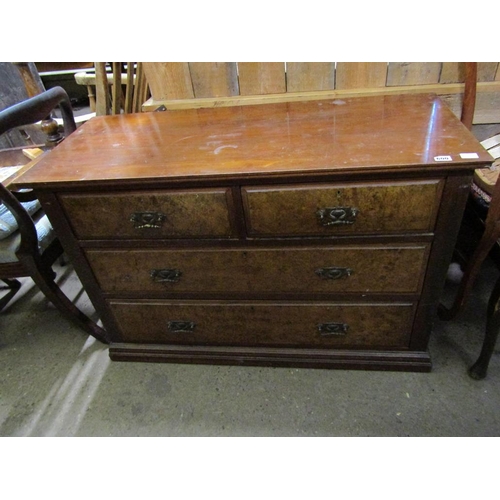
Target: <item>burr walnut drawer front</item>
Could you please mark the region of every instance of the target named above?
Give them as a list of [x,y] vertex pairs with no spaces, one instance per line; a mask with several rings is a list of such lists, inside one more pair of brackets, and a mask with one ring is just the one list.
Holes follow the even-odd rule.
[[110,304],[111,310],[120,328],[123,342],[198,345],[293,346],[335,348],[408,348],[410,334],[414,313],[414,305],[409,303],[375,304],[291,303],[235,302],[153,301],[127,301],[111,300]]
[[250,186],[242,188],[242,192],[248,236],[302,236],[420,232],[433,232],[443,184],[441,180],[415,180],[389,183],[376,182],[361,184],[357,183],[274,186]]
[[119,192],[100,194],[64,194],[60,196],[61,203],[70,220],[77,238],[84,239],[109,239],[122,238],[126,239],[177,238],[202,238],[206,237],[229,238],[233,235],[233,224],[229,214],[231,205],[230,190],[226,189],[198,189],[200,190],[144,191]]
[[238,293],[242,294],[261,293],[334,293],[354,292],[419,293],[427,259],[428,245],[413,244],[400,246],[378,245],[331,247],[268,248],[208,249],[148,249],[109,250],[99,249],[86,250],[86,255],[101,289],[108,293],[136,293],[140,292],[171,293]]

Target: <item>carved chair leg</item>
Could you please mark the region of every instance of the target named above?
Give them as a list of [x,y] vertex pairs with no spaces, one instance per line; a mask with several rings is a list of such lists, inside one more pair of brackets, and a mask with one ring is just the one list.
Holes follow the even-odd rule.
[[6,306],[15,295],[21,287],[21,283],[15,279],[0,279],[6,286],[4,287],[0,287],[0,289],[6,289],[10,290],[0,299],[0,311]]
[[100,327],[75,306],[55,282],[52,277],[53,271],[49,268],[45,272],[37,267],[33,270],[34,265],[31,261],[30,266],[32,269],[31,277],[35,282],[42,292],[65,317],[82,329],[101,342],[108,344],[107,334],[105,330]]
[[500,328],[500,277],[496,283],[490,296],[487,313],[486,330],[481,352],[477,360],[469,370],[469,374],[473,379],[480,380],[485,378],[487,373],[489,363],[495,347]]

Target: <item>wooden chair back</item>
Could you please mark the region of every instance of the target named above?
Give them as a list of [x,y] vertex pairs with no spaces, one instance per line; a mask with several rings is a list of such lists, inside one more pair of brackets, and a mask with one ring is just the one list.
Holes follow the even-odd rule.
[[114,62],[110,63],[100,62],[95,62],[95,83],[96,115],[105,115],[125,113],[136,113],[141,111],[143,103],[148,99],[148,88],[143,69],[143,63],[139,62]]

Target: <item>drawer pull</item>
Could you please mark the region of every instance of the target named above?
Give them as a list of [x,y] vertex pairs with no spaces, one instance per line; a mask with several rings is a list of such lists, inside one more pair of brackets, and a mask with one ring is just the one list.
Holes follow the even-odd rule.
[[335,280],[350,276],[353,272],[353,270],[349,268],[339,267],[330,267],[326,268],[318,268],[315,272],[320,278]]
[[197,325],[193,322],[187,321],[169,321],[167,325],[167,327],[170,332],[177,333],[192,333]]
[[342,323],[324,323],[318,325],[318,330],[321,336],[341,336],[346,334],[349,328],[348,324]]
[[181,271],[177,269],[153,269],[150,273],[152,280],[157,283],[172,283],[179,282],[182,275]]
[[354,224],[359,210],[354,207],[332,207],[330,208],[324,208],[320,209],[316,212],[318,219],[319,223],[323,226],[350,225]]
[[146,211],[144,212],[135,212],[130,216],[130,220],[134,225],[134,229],[152,228],[154,229],[161,228],[164,221],[165,221],[166,217],[163,213],[157,212]]

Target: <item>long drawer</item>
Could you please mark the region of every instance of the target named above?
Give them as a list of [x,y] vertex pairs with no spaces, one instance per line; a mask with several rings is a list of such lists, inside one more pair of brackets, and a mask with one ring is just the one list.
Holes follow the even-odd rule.
[[248,234],[252,236],[326,236],[352,234],[369,234],[421,232],[432,232],[434,228],[443,182],[439,180],[389,182],[387,183],[376,182],[360,184],[352,183],[330,185],[326,184],[282,186],[250,186],[242,188],[242,193]]
[[231,202],[230,189],[173,190],[117,192],[102,194],[64,194],[60,196],[60,201],[70,220],[77,238],[82,239],[145,239],[168,238],[202,238],[207,237],[228,238],[234,235],[234,226],[229,215]]
[[114,250],[92,249],[85,252],[101,289],[108,293],[128,292],[132,294],[140,292],[175,293],[203,293],[214,292],[231,294],[268,293],[340,293],[352,292],[375,293],[419,293],[428,253],[428,244],[399,246],[376,246],[372,245],[353,247],[275,248],[152,250]]
[[409,340],[415,308],[414,304],[408,303],[378,304],[360,304],[306,303],[230,302],[138,300],[132,301],[110,300],[110,308],[120,328],[123,342],[198,345],[284,346],[338,348],[408,348]]

